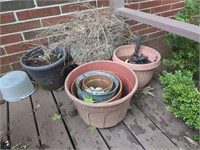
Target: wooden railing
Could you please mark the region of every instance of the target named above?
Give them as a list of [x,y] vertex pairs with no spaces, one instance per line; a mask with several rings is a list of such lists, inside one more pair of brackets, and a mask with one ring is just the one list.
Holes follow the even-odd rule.
[[193,40],[196,41],[200,42],[200,27],[198,26],[187,23],[182,22],[168,18],[159,16],[152,14],[147,13],[136,10],[134,10],[127,8],[124,7],[124,0],[109,0],[110,4],[110,9],[114,14],[131,19],[135,20],[139,22],[153,26],[166,31],[174,33]]

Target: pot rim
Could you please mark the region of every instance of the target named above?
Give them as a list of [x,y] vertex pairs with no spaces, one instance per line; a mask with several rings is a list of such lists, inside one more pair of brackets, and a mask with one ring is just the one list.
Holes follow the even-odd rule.
[[[87,63],[84,64],[78,67],[73,70],[72,71],[67,77],[65,81],[64,88],[65,86],[65,90],[68,95],[72,100],[73,101],[76,103],[80,103],[82,105],[89,107],[108,107],[115,106],[122,103],[128,99],[130,99],[136,91],[138,86],[138,80],[136,75],[135,72],[134,72],[129,68],[128,67],[121,64],[120,63],[107,60],[101,60],[99,61],[94,61]],[[115,63],[121,65],[121,66],[126,68],[132,73],[135,78],[135,85],[131,91],[130,93],[116,101],[111,102],[107,103],[88,103],[81,100],[71,94],[70,89],[68,89],[67,84],[66,84],[69,79],[72,75],[73,73],[74,72],[81,67],[83,67],[91,64],[95,62],[96,63],[108,62],[106,63]]]
[[[97,81],[102,82],[100,81],[102,80],[98,78],[98,77],[102,78],[101,77],[105,79],[103,81],[101,81],[105,83],[105,82],[109,84],[106,84],[106,87],[101,89],[101,91],[111,91],[113,87],[114,83],[113,85],[113,80],[110,78],[104,75],[96,74],[97,75],[92,75],[85,77],[82,81],[82,88],[83,86],[85,92],[86,89],[90,89],[92,91],[96,91],[93,89],[91,89],[91,85],[89,88],[88,83],[89,82]],[[96,76],[97,78],[95,78]]]
[[[110,76],[116,80],[114,81],[113,79],[113,85],[116,85],[111,91],[102,95],[103,96],[110,94],[115,93],[116,89],[117,90],[119,86],[119,81],[117,79],[116,75],[112,74],[109,73],[110,72],[105,72],[100,70],[97,70],[93,71],[89,71],[84,73],[80,75],[76,78],[76,83],[77,89],[79,88],[80,89],[77,85],[78,81],[77,83],[78,80],[77,79],[81,79],[78,77],[83,77],[84,76],[88,77],[91,76],[87,74],[94,74],[94,72],[96,72],[101,73],[97,75],[103,75],[107,77],[108,77],[109,74],[112,75]],[[101,96],[99,95],[93,95],[96,96]],[[85,92],[88,93],[86,91],[82,92],[85,93]],[[82,81],[85,79],[84,77]],[[89,93],[92,95],[94,94]]]
[[29,66],[25,64],[23,60],[25,56],[29,55],[31,53],[39,48],[40,47],[35,47],[37,48],[34,48],[26,52],[20,59],[20,64],[23,68],[34,71],[42,71],[50,69],[55,67],[58,66],[65,61],[66,54],[65,50],[59,47],[56,47],[55,50],[62,50],[60,51],[64,53],[63,54],[62,58],[55,62],[54,63],[43,66],[36,66],[38,67],[34,66]]
[[154,69],[160,65],[161,61],[161,56],[159,52],[154,49],[153,48],[141,45],[140,47],[145,48],[147,48],[152,51],[152,53],[156,54],[157,58],[158,57],[156,61],[154,62],[152,62],[148,64],[133,64],[127,63],[118,58],[117,54],[116,56],[117,51],[119,51],[123,48],[130,47],[132,47],[136,45],[134,44],[130,45],[123,45],[114,50],[113,54],[113,58],[112,59],[114,58],[115,59],[121,63],[125,65],[131,67],[129,68],[133,68],[133,70],[140,71],[150,70]]

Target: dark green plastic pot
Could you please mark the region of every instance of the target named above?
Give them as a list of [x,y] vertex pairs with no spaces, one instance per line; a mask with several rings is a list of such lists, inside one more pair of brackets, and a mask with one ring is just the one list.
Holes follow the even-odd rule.
[[39,48],[35,48],[29,51],[24,55],[21,57],[20,62],[20,63],[24,70],[26,70],[31,77],[43,88],[52,90],[57,89],[63,86],[66,76],[65,70],[63,70],[65,65],[65,62],[67,54],[66,54],[65,50],[62,49],[57,47],[55,49],[55,54],[60,54],[60,56],[61,58],[57,61],[51,64],[43,66],[36,67],[32,66],[28,66],[25,62],[25,58],[30,57],[33,52],[34,52],[34,55],[39,54],[43,54],[43,51],[38,47]]

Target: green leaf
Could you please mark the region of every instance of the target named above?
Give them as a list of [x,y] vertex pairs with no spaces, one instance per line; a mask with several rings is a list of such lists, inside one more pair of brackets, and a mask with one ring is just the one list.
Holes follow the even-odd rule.
[[97,128],[91,125],[90,124],[87,128],[87,131],[92,132],[94,132],[96,129]]
[[94,101],[92,96],[88,98],[85,96],[83,98],[84,101],[90,103],[94,103],[96,101]]
[[41,108],[41,105],[38,103],[36,103],[36,107],[35,105],[34,111],[36,111]]
[[51,117],[51,118],[53,121],[61,119],[61,114],[54,113]]
[[11,149],[29,149],[27,148],[31,145],[29,144],[25,144],[21,142],[17,144],[12,147]]
[[199,142],[200,140],[200,135],[198,134],[194,135],[193,135],[192,139],[195,141]]

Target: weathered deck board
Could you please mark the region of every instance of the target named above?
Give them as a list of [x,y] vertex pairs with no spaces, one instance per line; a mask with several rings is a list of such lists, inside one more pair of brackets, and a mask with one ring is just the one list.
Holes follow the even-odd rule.
[[65,122],[67,125],[69,129],[69,131],[74,141],[75,147],[78,149],[87,149],[91,150],[100,149],[104,150],[108,149],[106,145],[103,140],[99,134],[97,130],[90,132],[87,130],[88,126],[80,117],[77,113],[77,111],[73,103],[66,94],[66,92],[64,91],[55,92],[54,93],[55,97],[58,103],[59,105],[60,103],[60,109],[64,118]]
[[142,111],[162,130],[168,137],[182,149],[197,149],[197,147],[189,142],[186,142],[184,136],[187,136],[191,138],[194,133],[194,131],[183,123],[180,119],[175,118],[171,113],[166,111],[165,109],[166,103],[165,105],[162,101],[161,103],[161,96],[163,92],[164,91],[158,87],[159,83],[154,80],[155,81],[150,82],[151,87],[153,87],[156,89],[153,92],[155,96],[155,98],[151,97],[153,96],[148,96],[144,99],[140,100],[136,98],[133,99],[135,99],[135,103],[140,109]]
[[38,140],[36,128],[33,115],[32,112],[32,108],[29,96],[28,98],[25,99],[17,102],[9,103],[9,108],[10,126],[10,138],[12,145],[12,147],[16,146],[18,144],[22,143],[22,145],[23,145],[29,146],[30,149],[35,148],[39,146],[39,140]]
[[156,100],[159,101],[162,106],[165,107],[170,105],[164,102],[163,101],[163,96],[162,95],[164,91],[163,86],[159,83],[160,82],[155,80],[157,79],[152,79],[150,83],[149,84],[150,86],[154,88],[154,90],[152,91],[156,97],[155,101]]
[[129,150],[140,150],[144,148],[140,145],[140,144],[126,127],[123,123],[119,123],[117,126],[105,129],[99,129],[101,133],[104,137],[105,138],[107,143],[111,149],[117,149],[122,150],[120,149]]
[[51,116],[55,113],[59,114],[59,113],[54,100],[52,96],[51,92],[39,89],[39,90],[36,91],[32,96],[34,108],[40,107],[35,113],[37,121],[42,147],[43,147],[51,149],[58,149],[56,148],[63,149],[73,149],[73,147],[71,143],[68,135],[61,119],[60,119],[53,121],[51,118]]
[[135,136],[145,148],[146,149],[150,149],[148,150],[155,149],[170,150],[174,150],[179,149],[163,134],[162,133],[159,128],[155,127],[157,126],[151,122],[146,115],[145,115],[134,105],[132,105],[132,108],[127,115],[127,116],[124,120],[124,122],[133,133]]
[[8,116],[7,111],[7,104],[5,101],[5,103],[0,105],[0,141],[4,141],[7,140],[7,114]]
[[[7,116],[10,115],[10,136],[12,147],[22,142],[25,144],[30,144],[29,149],[65,149],[96,150],[100,149],[104,150],[109,149],[119,150],[123,149],[127,150],[144,149],[148,150],[155,149],[174,149],[180,148],[181,150],[200,149],[199,146],[190,143],[184,136],[190,137],[195,133],[191,129],[184,124],[180,119],[176,119],[171,113],[166,111],[165,108],[168,105],[162,101],[163,88],[157,80],[151,80],[150,85],[156,89],[153,91],[155,98],[149,95],[144,99],[139,100],[134,96],[131,102],[132,110],[128,111],[126,118],[119,124],[113,127],[105,129],[97,129],[91,132],[88,131],[88,126],[79,116],[73,103],[63,90],[54,91],[52,96],[52,92],[39,89],[29,98],[25,100],[8,104],[10,112],[11,113],[7,114],[7,104],[0,105],[0,118],[1,123],[0,129],[7,125]],[[51,116],[55,113],[59,114],[60,111],[63,118],[55,121],[52,120]],[[34,112],[32,115],[32,101],[34,106]],[[7,135],[6,130],[5,133]]]

